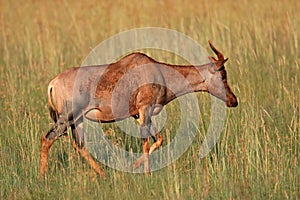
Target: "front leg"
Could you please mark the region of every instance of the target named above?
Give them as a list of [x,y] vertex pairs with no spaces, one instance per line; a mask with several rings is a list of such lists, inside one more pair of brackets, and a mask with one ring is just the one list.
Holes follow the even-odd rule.
[[[133,163],[132,168],[135,169],[139,167],[143,162],[144,164],[146,160],[149,160],[149,158],[147,159],[144,157],[149,157],[153,151],[160,147],[162,145],[163,139],[162,135],[158,132],[156,134],[156,131],[152,124],[151,125],[150,129],[151,135],[152,139],[153,137],[154,142],[150,147],[148,152],[150,153],[143,155],[140,157]],[[143,153],[145,148],[148,148],[150,143],[150,139],[148,136],[147,141],[146,141],[142,139]],[[146,153],[148,151],[145,149]]]
[[143,162],[144,166],[144,172],[148,175],[150,175],[150,164],[149,157],[150,145],[151,129],[151,107],[149,106],[144,106],[143,108],[139,109],[139,114],[140,118],[138,121],[140,125],[140,133],[142,140],[143,155],[134,162],[132,166],[134,170],[135,169],[138,168]]
[[146,175],[150,175],[150,167],[149,152],[149,137],[145,138],[142,138],[143,155],[142,157],[143,157],[142,161],[144,162],[144,172]]
[[156,135],[151,137],[154,139],[154,142],[151,146],[149,150],[149,155],[155,150],[161,146],[163,141],[163,138],[161,134],[160,133],[156,133]]

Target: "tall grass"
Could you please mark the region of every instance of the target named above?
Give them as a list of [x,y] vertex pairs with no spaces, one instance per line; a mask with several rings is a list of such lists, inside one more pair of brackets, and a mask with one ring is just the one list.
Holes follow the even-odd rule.
[[[34,199],[53,198],[69,199],[73,198],[88,199],[148,199],[153,198],[168,199],[300,199],[299,170],[299,128],[300,124],[299,109],[300,90],[299,75],[299,60],[300,4],[296,1],[224,1],[129,1],[101,1],[75,2],[66,0],[58,1],[0,1],[0,108],[0,197],[6,199]],[[70,138],[65,137],[54,144],[50,152],[49,171],[46,179],[42,181],[37,179],[40,139],[41,135],[49,129],[51,123],[47,109],[46,88],[49,80],[68,67],[80,65],[90,50],[102,41],[115,34],[132,28],[154,26],[173,29],[184,33],[208,48],[207,40],[211,39],[214,43],[229,59],[227,66],[229,82],[239,99],[239,105],[236,109],[228,110],[224,129],[217,150],[212,151],[209,156],[199,160],[197,154],[209,122],[209,103],[207,95],[199,94],[202,121],[196,140],[184,155],[178,160],[164,169],[154,172],[151,177],[120,172],[109,168],[104,168],[108,175],[106,180],[99,178],[81,158],[72,149]],[[166,138],[173,137],[175,118],[168,123],[163,132]],[[115,140],[125,147],[126,135],[117,129],[113,129]],[[174,58],[160,54],[154,54],[156,59],[166,62],[172,62]],[[176,102],[167,106],[167,110],[176,116]],[[138,148],[140,142],[132,141]]]

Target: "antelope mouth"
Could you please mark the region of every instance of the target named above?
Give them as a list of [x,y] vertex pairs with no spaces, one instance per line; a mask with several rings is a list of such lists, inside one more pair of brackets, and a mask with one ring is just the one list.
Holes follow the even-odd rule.
[[238,102],[236,97],[229,97],[231,98],[227,98],[226,103],[227,107],[237,107],[238,106]]

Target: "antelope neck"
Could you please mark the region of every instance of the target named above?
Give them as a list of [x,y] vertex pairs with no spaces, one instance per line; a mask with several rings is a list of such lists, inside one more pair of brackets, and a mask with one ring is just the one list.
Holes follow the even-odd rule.
[[189,93],[203,91],[208,91],[205,81],[205,75],[208,71],[207,69],[210,64],[206,64],[204,65],[200,65],[196,66],[190,65],[187,66],[183,65],[167,65],[167,67],[170,67],[175,70],[162,70],[163,75],[165,78],[166,84],[168,88],[167,93],[167,102],[169,102],[178,97]]

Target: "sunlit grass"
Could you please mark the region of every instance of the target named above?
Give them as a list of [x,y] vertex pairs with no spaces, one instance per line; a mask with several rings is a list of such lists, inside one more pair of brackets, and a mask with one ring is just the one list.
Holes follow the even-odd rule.
[[[1,108],[0,119],[0,197],[7,199],[77,198],[96,199],[202,199],[206,198],[219,199],[300,199],[299,184],[299,133],[300,119],[299,58],[300,6],[297,1],[257,1],[202,1],[198,2],[190,1],[135,1],[126,2],[120,1],[89,1],[84,3],[68,1],[0,1],[0,104]],[[50,153],[48,174],[45,180],[41,181],[37,179],[40,139],[41,135],[49,129],[52,123],[48,115],[46,93],[47,84],[55,75],[72,66],[79,66],[90,51],[102,41],[115,34],[130,28],[154,26],[173,29],[188,35],[210,51],[207,42],[209,38],[229,59],[227,66],[229,83],[239,99],[239,106],[234,109],[228,109],[227,116],[221,137],[216,148],[207,157],[198,160],[198,152],[210,119],[209,97],[205,94],[198,94],[201,120],[199,130],[192,146],[175,162],[167,167],[155,172],[149,177],[139,174],[123,173],[103,166],[108,175],[106,180],[98,177],[73,149],[70,137],[64,137],[53,145]],[[174,118],[169,118],[163,133],[167,141],[173,137],[172,133],[176,130],[178,104],[169,104],[166,109]],[[134,147],[140,151],[139,140],[128,137],[113,125],[114,135],[112,139],[124,148]],[[178,59],[169,54],[154,52],[150,55],[161,61],[174,63]]]

